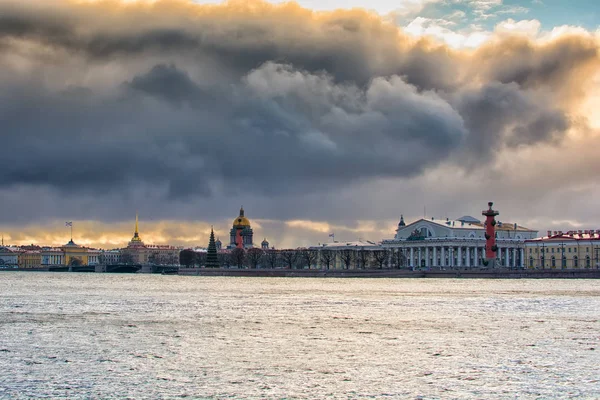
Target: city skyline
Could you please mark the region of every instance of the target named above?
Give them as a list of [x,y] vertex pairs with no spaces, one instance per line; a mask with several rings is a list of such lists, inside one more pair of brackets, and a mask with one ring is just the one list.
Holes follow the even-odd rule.
[[600,39],[599,18],[592,2],[580,1],[569,5],[556,1],[357,1],[342,4],[359,8],[331,11],[343,3],[303,0],[297,5],[255,1],[208,5],[206,1],[114,2],[26,1],[0,0],[0,105],[0,136],[3,146],[3,165],[0,169],[0,230],[7,241],[64,244],[70,237],[64,221],[74,221],[75,242],[96,247],[119,247],[131,238],[135,209],[140,211],[141,234],[146,242],[206,246],[211,224],[224,241],[238,206],[244,203],[259,240],[266,236],[275,247],[300,247],[327,241],[331,231],[341,240],[390,238],[401,214],[409,221],[422,217],[424,207],[436,218],[477,215],[482,205],[494,199],[504,218],[543,232],[550,230],[594,229],[600,225],[600,212],[593,201],[600,196],[596,173],[600,165],[595,149],[600,143]]

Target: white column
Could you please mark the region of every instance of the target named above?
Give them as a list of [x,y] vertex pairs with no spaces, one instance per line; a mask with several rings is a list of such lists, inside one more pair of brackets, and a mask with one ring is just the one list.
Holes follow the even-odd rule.
[[445,250],[445,246],[442,246],[441,249],[441,261],[440,266],[444,267],[448,266],[446,264],[445,254],[446,256]]
[[520,250],[520,265],[519,265],[522,269],[525,265],[524,254],[524,250],[522,247]]
[[462,266],[462,247],[460,246],[459,245],[458,249],[457,266]]
[[505,265],[506,267],[510,266],[509,252],[509,248],[507,247],[506,246],[505,253]]
[[466,249],[466,266],[469,267],[471,266],[470,259],[470,247],[467,246]]
[[437,247],[433,247],[433,267],[437,267]]
[[425,250],[425,266],[427,267],[431,266],[429,264],[429,247],[426,247]]
[[408,266],[413,267],[414,267],[414,249],[412,246],[410,249],[410,265]]
[[512,251],[512,258],[513,256],[512,263],[512,267],[515,268],[516,266],[516,248],[513,248]]
[[474,257],[473,255],[474,262],[474,266],[479,266],[478,253],[478,248],[476,245],[473,250],[474,250]]

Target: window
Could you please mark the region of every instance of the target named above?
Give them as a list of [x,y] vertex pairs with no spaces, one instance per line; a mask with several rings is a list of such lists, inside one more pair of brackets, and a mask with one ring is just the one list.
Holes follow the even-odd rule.
[[586,247],[586,252],[589,253],[589,247]]
[[589,268],[590,266],[590,257],[588,256],[586,256],[586,268]]
[[563,256],[562,259],[562,268],[566,268],[567,264],[567,260],[565,256]]
[[555,256],[552,256],[551,259],[551,265],[552,267],[556,267],[556,261]]
[[568,252],[571,253],[571,248],[568,248]]
[[529,260],[530,267],[533,268],[534,266],[534,258],[532,257],[530,257]]
[[573,258],[573,265],[574,267],[578,267],[578,258],[579,257],[575,256]]
[[553,248],[552,248],[551,251],[553,254],[555,249]]

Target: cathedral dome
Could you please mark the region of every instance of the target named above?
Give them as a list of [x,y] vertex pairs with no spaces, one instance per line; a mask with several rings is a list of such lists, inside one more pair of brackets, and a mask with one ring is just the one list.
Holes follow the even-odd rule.
[[240,210],[240,214],[239,215],[233,222],[233,226],[236,227],[240,226],[243,227],[250,227],[250,221],[244,215],[244,211],[243,206]]

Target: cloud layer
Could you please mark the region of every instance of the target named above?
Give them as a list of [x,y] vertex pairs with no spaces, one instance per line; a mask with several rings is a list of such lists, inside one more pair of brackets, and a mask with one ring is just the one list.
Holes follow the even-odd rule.
[[[108,1],[77,3],[60,0],[48,3],[7,1],[0,3],[0,126],[3,166],[0,170],[0,193],[42,193],[42,198],[16,200],[1,216],[5,222],[16,222],[27,209],[42,207],[54,217],[68,213],[59,203],[84,202],[90,206],[76,213],[78,217],[112,221],[131,214],[132,203],[141,202],[146,212],[160,218],[216,218],[233,212],[219,207],[230,202],[266,202],[258,208],[260,218],[305,219],[359,219],[382,218],[370,212],[358,217],[353,209],[310,211],[295,198],[306,195],[317,199],[379,180],[414,180],[442,169],[457,169],[468,175],[496,169],[504,154],[559,148],[572,140],[569,135],[587,124],[577,107],[585,101],[600,63],[598,37],[584,32],[569,32],[546,39],[499,33],[474,50],[455,50],[431,40],[411,37],[377,15],[358,10],[315,13],[291,3],[276,6],[258,1],[234,1],[221,5],[200,5],[187,1],[128,2]],[[189,210],[201,202],[206,208],[189,214]],[[164,204],[180,209],[166,212]],[[277,202],[288,205],[278,211]]]

